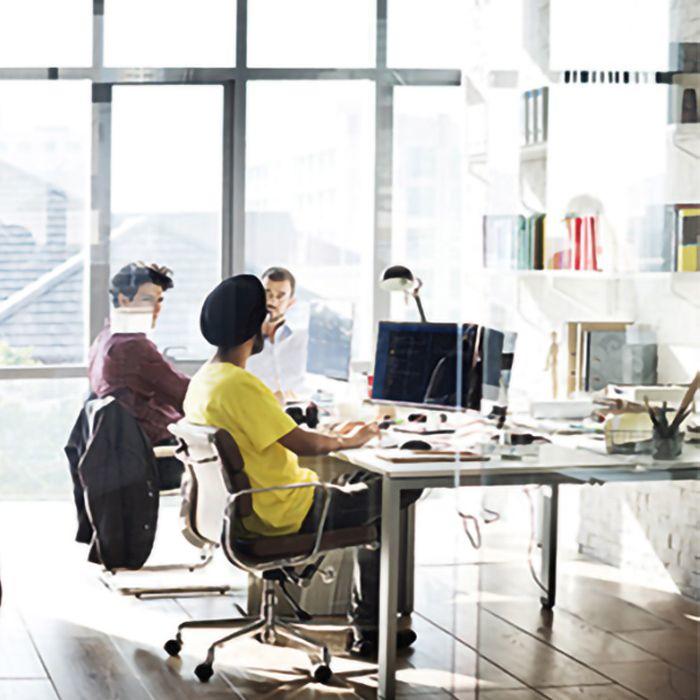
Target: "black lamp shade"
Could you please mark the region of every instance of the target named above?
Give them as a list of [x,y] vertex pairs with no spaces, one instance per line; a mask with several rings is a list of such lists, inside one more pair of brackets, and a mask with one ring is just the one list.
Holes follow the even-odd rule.
[[401,265],[395,265],[385,268],[380,277],[379,283],[381,288],[390,291],[410,291],[415,285],[415,277],[410,269]]

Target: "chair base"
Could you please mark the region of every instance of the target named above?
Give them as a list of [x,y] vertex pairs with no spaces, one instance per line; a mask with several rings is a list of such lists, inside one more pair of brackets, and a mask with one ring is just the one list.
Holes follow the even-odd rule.
[[170,656],[178,656],[183,646],[182,633],[185,629],[201,629],[225,627],[235,627],[233,632],[214,641],[209,647],[205,661],[195,668],[195,675],[203,682],[207,682],[213,674],[213,665],[215,658],[216,649],[233,640],[254,637],[262,643],[274,645],[279,637],[283,638],[294,647],[307,652],[312,664],[310,674],[316,682],[328,683],[333,675],[330,667],[331,655],[327,646],[308,638],[297,629],[295,624],[281,620],[275,613],[276,601],[275,580],[263,579],[264,587],[259,616],[249,616],[241,618],[186,621],[180,624],[175,638],[168,641],[163,647]]
[[174,597],[211,594],[218,594],[223,595],[232,591],[232,587],[227,585],[212,586],[208,585],[197,585],[169,587],[155,587],[129,586],[120,585],[117,580],[119,573],[127,573],[148,572],[152,573],[163,572],[185,571],[192,572],[207,567],[213,559],[214,553],[213,547],[205,547],[201,550],[199,562],[145,566],[137,570],[119,568],[113,570],[103,569],[99,577],[100,582],[112,592],[127,596],[156,598],[161,597]]

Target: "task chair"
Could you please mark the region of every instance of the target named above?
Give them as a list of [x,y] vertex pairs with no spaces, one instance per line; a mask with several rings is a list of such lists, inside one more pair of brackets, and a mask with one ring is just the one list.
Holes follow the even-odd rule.
[[[315,681],[326,683],[332,678],[331,655],[327,646],[301,634],[292,622],[281,619],[276,609],[278,590],[289,601],[301,621],[311,619],[292,598],[286,588],[286,583],[307,584],[319,569],[325,552],[336,549],[360,546],[377,547],[377,531],[375,527],[353,527],[324,532],[331,489],[343,490],[341,486],[316,482],[261,489],[251,489],[240,452],[232,436],[226,430],[205,426],[197,426],[182,421],[169,427],[180,443],[178,453],[194,485],[191,520],[198,535],[212,543],[220,540],[227,559],[235,566],[263,579],[263,588],[259,615],[228,619],[187,621],[180,624],[176,636],[163,646],[170,656],[178,656],[183,646],[182,633],[185,629],[231,627],[235,631],[214,641],[209,647],[206,660],[195,668],[195,674],[203,683],[211,679],[216,649],[236,638],[254,637],[264,644],[274,644],[279,636],[308,653],[312,664],[311,675]],[[312,487],[323,494],[322,514],[317,532],[269,537],[253,535],[245,529],[242,519],[253,513],[253,496],[257,493]]]
[[[182,536],[198,550],[198,562],[145,565],[136,570],[140,573],[160,573],[180,571],[192,572],[207,567],[212,561],[219,543],[212,543],[202,539],[193,531],[189,516],[190,511],[191,485],[185,473],[180,487],[160,492],[159,498],[181,498],[180,516]],[[126,568],[111,568],[103,567],[99,579],[110,591],[127,596],[141,597],[168,597],[213,594],[223,595],[231,591],[231,586],[219,584],[187,584],[176,586],[149,586],[129,584],[124,585],[120,580],[119,574],[133,574],[134,570]],[[86,414],[92,431],[92,417],[102,407],[116,401],[115,397],[109,396],[102,399],[94,398],[87,401],[85,405]],[[152,447],[155,460],[176,456],[177,445],[162,445]]]

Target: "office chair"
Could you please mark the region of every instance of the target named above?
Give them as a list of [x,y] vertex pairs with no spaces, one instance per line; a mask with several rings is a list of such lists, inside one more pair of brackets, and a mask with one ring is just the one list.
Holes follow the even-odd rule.
[[[227,585],[203,585],[193,584],[177,586],[160,586],[122,585],[119,579],[119,573],[146,573],[184,571],[193,572],[209,565],[219,544],[200,539],[192,529],[189,517],[190,508],[188,502],[190,495],[191,485],[183,475],[181,487],[159,492],[159,498],[182,498],[180,513],[183,535],[187,541],[199,550],[198,561],[187,563],[179,563],[152,565],[145,565],[136,570],[127,568],[111,568],[103,567],[99,579],[110,591],[139,598],[144,597],[170,597],[180,595],[209,594],[224,594],[230,592],[231,587]],[[110,396],[102,399],[92,399],[85,403],[89,416],[104,406],[117,400]],[[153,454],[156,459],[176,456],[177,445],[153,446]]]
[[[197,535],[214,543],[220,538],[225,555],[233,565],[263,579],[263,590],[259,615],[223,620],[205,620],[187,621],[180,624],[176,636],[163,646],[170,656],[178,656],[183,646],[182,632],[186,629],[232,627],[234,632],[214,641],[209,647],[206,660],[195,668],[195,674],[203,683],[211,679],[216,649],[236,638],[254,637],[264,644],[274,644],[278,636],[309,653],[312,664],[311,675],[314,680],[325,683],[332,679],[331,656],[327,646],[299,633],[293,623],[281,619],[276,611],[277,593],[281,592],[291,605],[301,621],[310,619],[286,590],[286,583],[308,584],[320,567],[324,552],[347,547],[376,546],[377,532],[376,527],[354,527],[324,532],[331,489],[343,490],[341,486],[316,482],[261,489],[251,489],[240,452],[233,438],[227,431],[206,426],[197,426],[181,421],[169,428],[181,443],[178,452],[195,487],[191,518]],[[252,497],[256,493],[312,487],[322,492],[324,498],[321,519],[317,532],[269,537],[251,535],[243,526],[242,519],[254,513]]]

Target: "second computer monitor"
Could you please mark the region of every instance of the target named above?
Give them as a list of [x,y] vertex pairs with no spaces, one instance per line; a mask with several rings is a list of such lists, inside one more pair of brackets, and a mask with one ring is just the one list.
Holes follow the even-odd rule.
[[378,401],[431,407],[479,409],[481,395],[480,365],[475,360],[475,350],[479,342],[479,327],[474,324],[426,323],[403,323],[381,322],[379,326],[372,395],[373,399]]
[[346,382],[349,378],[352,348],[353,326],[353,303],[344,301],[313,301],[310,305],[307,363],[307,372]]

